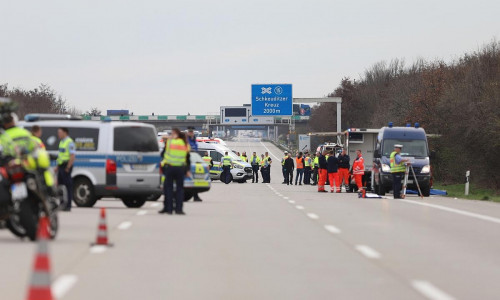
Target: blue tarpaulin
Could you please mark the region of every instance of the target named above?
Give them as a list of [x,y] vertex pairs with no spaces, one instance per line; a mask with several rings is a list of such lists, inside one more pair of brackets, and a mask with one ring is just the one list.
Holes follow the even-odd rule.
[[[432,189],[430,191],[430,195],[434,195],[445,196],[447,195],[447,191],[446,190],[442,190]],[[408,194],[417,194],[419,193],[415,190],[411,190],[409,189],[405,192]]]

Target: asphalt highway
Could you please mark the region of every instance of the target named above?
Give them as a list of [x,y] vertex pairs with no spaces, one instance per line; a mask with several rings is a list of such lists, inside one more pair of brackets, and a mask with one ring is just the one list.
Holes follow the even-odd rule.
[[[60,212],[61,229],[58,237],[49,245],[52,270],[52,290],[58,299],[351,299],[500,299],[500,205],[495,203],[435,197],[422,199],[413,195],[404,200],[394,200],[389,196],[379,199],[361,199],[355,194],[317,193],[314,186],[287,186],[282,184],[280,160],[283,153],[271,144],[253,138],[227,143],[230,148],[239,151],[263,153],[269,151],[273,160],[271,184],[234,183],[227,185],[214,181],[211,192],[200,194],[204,201],[200,203],[186,202],[186,216],[158,215],[162,200],[148,203],[140,209],[127,209],[119,200],[109,199],[98,201],[94,208],[74,208],[71,213]],[[6,229],[0,232],[0,299],[25,299],[35,251],[35,244],[17,239]],[[96,236],[99,207],[106,207],[110,241],[115,245],[108,248],[90,247]]]

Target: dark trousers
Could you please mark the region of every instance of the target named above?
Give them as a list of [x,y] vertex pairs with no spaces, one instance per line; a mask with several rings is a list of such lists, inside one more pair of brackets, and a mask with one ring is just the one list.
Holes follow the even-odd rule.
[[58,166],[58,172],[57,176],[58,180],[58,184],[61,184],[65,186],[67,190],[68,196],[68,200],[66,204],[66,209],[71,209],[71,205],[73,200],[73,181],[71,175],[72,171],[72,167],[67,173],[66,168],[66,164],[61,164],[63,165]]
[[221,178],[221,179],[224,183],[229,184],[230,182],[231,171],[231,167],[229,166],[223,166],[223,172],[224,178]]
[[310,184],[311,172],[311,167],[305,167],[304,170],[304,179],[303,183],[306,184]]
[[314,185],[316,185],[318,182],[318,168],[314,168],[312,174],[312,180]]
[[258,176],[259,170],[259,166],[257,165],[252,165],[252,166],[253,173],[252,182],[258,182],[259,178],[259,174]]
[[261,169],[263,180],[264,183],[270,183],[270,166],[266,167],[265,167]]
[[304,169],[302,168],[297,168],[296,171],[297,172],[295,181],[295,185],[297,185],[297,180],[299,184],[302,184],[303,175],[304,173]]
[[287,172],[284,166],[282,166],[283,182],[286,183],[287,183],[287,179],[288,177]]
[[405,173],[401,172],[399,173],[392,173],[393,185],[393,194],[395,199],[399,199],[401,198],[402,180]]
[[164,210],[168,212],[173,212],[173,201],[174,195],[173,186],[174,180],[176,184],[175,199],[175,212],[183,212],[184,192],[184,180],[185,168],[183,167],[169,166],[164,169],[165,178],[164,187],[164,193],[165,197],[164,204]]
[[286,170],[285,168],[285,175],[286,175],[285,179],[285,183],[288,184],[293,184],[293,169],[291,170]]

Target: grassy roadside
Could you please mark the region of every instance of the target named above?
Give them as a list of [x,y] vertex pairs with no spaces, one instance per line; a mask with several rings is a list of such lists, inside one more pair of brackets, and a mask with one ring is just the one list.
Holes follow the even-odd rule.
[[500,194],[498,194],[493,190],[476,187],[475,185],[471,184],[469,194],[467,197],[464,193],[465,189],[465,184],[457,184],[445,185],[441,183],[434,183],[433,189],[447,190],[448,194],[448,197],[450,197],[474,200],[482,200],[487,201],[500,202]]

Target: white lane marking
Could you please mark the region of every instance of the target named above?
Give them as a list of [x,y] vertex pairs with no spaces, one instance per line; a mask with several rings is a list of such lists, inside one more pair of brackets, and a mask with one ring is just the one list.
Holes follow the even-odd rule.
[[290,200],[288,201],[290,204],[294,204],[296,202],[294,200]]
[[136,215],[141,216],[146,215],[148,211],[146,210],[139,210],[136,214]]
[[117,226],[118,229],[123,230],[129,229],[132,225],[132,222],[129,221],[125,221],[121,223]]
[[280,160],[280,158],[279,158],[270,151],[268,147],[267,149],[267,145],[266,147],[265,144],[261,141],[260,140],[261,145],[265,148],[267,152],[273,156],[276,160]]
[[56,299],[60,299],[64,297],[67,292],[75,285],[79,278],[75,275],[61,275],[51,286],[51,290],[53,295]]
[[411,282],[414,289],[415,289],[427,298],[431,300],[454,300],[455,298],[447,294],[436,287],[429,282],[421,280],[415,280]]
[[332,225],[325,225],[324,228],[331,233],[338,234],[342,233],[340,232],[342,231],[338,228]]
[[283,199],[288,200],[290,198],[288,197],[283,197]]
[[150,207],[159,207],[160,205],[160,203],[151,203]]
[[319,219],[319,216],[313,213],[307,213],[307,216],[312,219],[316,220]]
[[303,206],[297,205],[296,208],[300,210],[303,210],[305,208]]
[[94,254],[98,254],[103,253],[107,251],[108,247],[103,245],[95,245],[90,248],[90,253]]
[[365,256],[372,259],[378,259],[382,256],[377,251],[365,245],[358,245],[354,248],[356,248],[356,250],[360,252]]
[[458,214],[461,215],[470,217],[494,223],[500,224],[500,219],[493,217],[485,215],[470,212],[452,208],[444,206],[415,201],[413,200],[400,199],[400,201],[412,204],[420,205],[429,207]]

